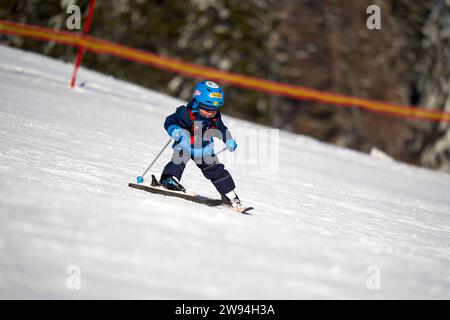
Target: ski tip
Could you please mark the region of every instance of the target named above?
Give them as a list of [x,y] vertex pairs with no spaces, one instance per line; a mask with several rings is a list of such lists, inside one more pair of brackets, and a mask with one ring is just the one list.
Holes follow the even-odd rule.
[[249,207],[247,208],[241,212],[242,214],[251,215],[253,214],[249,211],[254,210],[254,209],[253,207]]

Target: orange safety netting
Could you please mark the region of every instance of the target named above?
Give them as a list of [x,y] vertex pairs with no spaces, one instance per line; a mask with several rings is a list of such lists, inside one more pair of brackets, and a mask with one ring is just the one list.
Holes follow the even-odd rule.
[[311,100],[337,106],[358,107],[373,112],[381,113],[406,118],[413,118],[425,120],[450,122],[450,113],[423,109],[411,106],[404,106],[396,104],[342,95],[293,85],[225,71],[187,62],[177,59],[167,57],[117,44],[90,36],[16,23],[0,20],[0,33],[10,34],[47,41],[52,41],[76,47],[82,47],[86,50],[101,54],[106,54],[141,63],[151,65],[160,69],[191,77],[214,80],[227,83],[235,86],[292,98],[300,100]]

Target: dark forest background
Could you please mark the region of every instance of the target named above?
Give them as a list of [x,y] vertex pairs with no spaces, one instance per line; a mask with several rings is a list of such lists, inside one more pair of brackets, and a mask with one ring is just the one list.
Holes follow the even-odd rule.
[[[430,109],[450,111],[450,0],[276,0],[153,0],[97,0],[91,31],[91,35],[129,46],[221,69],[293,84],[355,96],[423,107]],[[324,141],[367,152],[374,148],[381,150],[398,160],[450,172],[450,124],[434,123],[383,116],[352,108],[338,108],[311,102],[298,101],[237,88],[225,85],[226,99],[224,113],[231,115],[314,137]],[[86,53],[82,65],[186,100],[191,96],[195,80],[108,56]],[[72,1],[68,0],[41,1],[35,0],[0,0],[0,19],[66,30],[67,5],[78,4],[86,17],[89,0]],[[0,35],[0,43],[38,52],[67,61],[74,61],[76,50],[53,43],[47,43],[11,36]],[[380,5],[382,14],[382,30],[367,30],[367,7],[373,4]]]

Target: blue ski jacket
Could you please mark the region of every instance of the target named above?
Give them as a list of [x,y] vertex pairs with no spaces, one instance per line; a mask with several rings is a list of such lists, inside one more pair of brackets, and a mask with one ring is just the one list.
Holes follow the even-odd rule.
[[[194,125],[202,124],[201,130],[197,130],[194,139],[202,139],[202,148],[204,148],[213,142],[212,137],[220,138],[225,143],[230,140],[233,139],[228,129],[223,122],[219,110],[213,118],[208,118],[204,117],[197,111],[192,109],[190,102],[187,106],[181,106],[176,109],[176,112],[168,116],[165,121],[164,127],[170,137],[173,131],[177,128],[185,129],[190,132],[192,137],[194,130]],[[218,129],[208,133],[212,134],[210,139],[205,139],[205,132],[210,129]],[[172,147],[175,147],[179,142],[175,142]],[[191,143],[193,143],[193,139],[191,139]]]

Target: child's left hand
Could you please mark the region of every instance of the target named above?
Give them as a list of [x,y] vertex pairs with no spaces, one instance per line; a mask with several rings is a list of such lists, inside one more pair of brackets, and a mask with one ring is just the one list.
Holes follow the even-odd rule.
[[195,148],[191,151],[193,156],[197,158],[206,157],[212,157],[214,154],[214,142],[212,142],[203,148]]
[[237,144],[235,140],[233,139],[231,139],[227,141],[226,144],[227,149],[231,152],[234,152],[236,150],[237,146]]

